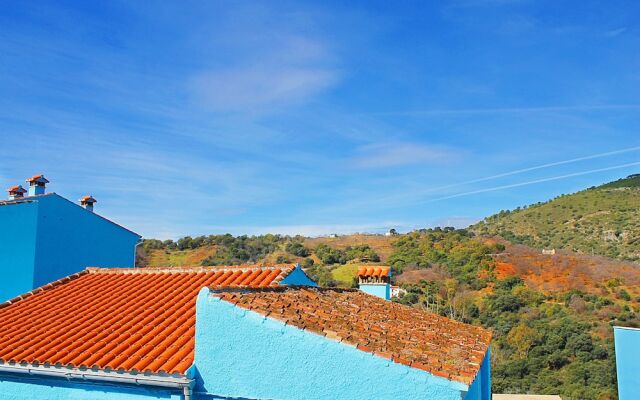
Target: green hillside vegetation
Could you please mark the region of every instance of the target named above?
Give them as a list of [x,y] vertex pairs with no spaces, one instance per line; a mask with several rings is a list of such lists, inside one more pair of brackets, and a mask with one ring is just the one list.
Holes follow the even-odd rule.
[[560,196],[550,201],[508,211],[503,211],[487,218],[470,228],[477,234],[500,236],[509,241],[538,248],[560,248],[590,254],[597,254],[619,259],[636,262],[640,261],[640,173],[597,187],[593,187],[573,194]]
[[[201,265],[286,261],[300,263],[313,278],[323,286],[353,286],[358,265],[375,263],[376,249],[385,248],[386,263],[392,266],[394,277],[408,293],[394,301],[490,329],[493,333],[492,352],[493,388],[495,393],[522,393],[561,394],[564,400],[604,400],[616,398],[615,370],[612,325],[640,327],[640,299],[637,286],[622,286],[620,279],[609,279],[608,275],[600,277],[603,281],[593,282],[595,292],[559,289],[551,294],[544,293],[518,276],[499,276],[495,255],[505,251],[505,244],[480,238],[470,231],[450,228],[421,230],[393,237],[356,235],[324,240],[275,235],[251,236],[212,235],[169,241],[146,240],[140,251],[140,260],[146,261],[149,267],[165,265],[151,263],[182,262],[192,266],[197,259]],[[566,268],[582,268],[570,263]]]
[[462,230],[423,230],[404,235],[395,243],[396,251],[390,258],[395,271],[409,270],[430,272],[433,278],[403,285],[408,293],[395,301],[421,308],[464,322],[483,326],[493,331],[492,352],[492,380],[494,393],[512,393],[561,394],[563,399],[588,400],[617,399],[612,325],[640,326],[640,298],[632,299],[627,295],[622,297],[613,285],[598,295],[574,291],[553,295],[548,295],[526,286],[520,277],[496,278],[493,254],[504,250],[504,246],[475,240],[472,233]]
[[350,287],[354,285],[354,276],[358,266],[364,264],[375,264],[380,262],[380,256],[367,244],[358,243],[340,248],[330,246],[324,243],[319,243],[312,249],[305,244],[306,238],[299,236],[266,235],[254,236],[234,236],[226,234],[193,237],[187,236],[176,241],[170,240],[162,241],[154,239],[146,239],[138,252],[137,265],[148,267],[158,267],[194,265],[206,266],[271,263],[277,264],[288,263],[299,263],[316,282],[323,286],[335,286]]

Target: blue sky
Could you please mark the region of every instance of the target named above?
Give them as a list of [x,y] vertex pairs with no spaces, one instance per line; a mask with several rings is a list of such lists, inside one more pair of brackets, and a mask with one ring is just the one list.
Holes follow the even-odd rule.
[[51,180],[50,189],[74,200],[89,192],[99,200],[95,210],[148,237],[168,238],[211,233],[257,234],[266,232],[310,235],[446,225],[463,226],[495,212],[543,200],[640,171],[640,4],[635,1],[592,1],[461,0],[445,2],[176,2],[86,1],[6,2],[0,7],[0,184],[3,189],[41,171]]

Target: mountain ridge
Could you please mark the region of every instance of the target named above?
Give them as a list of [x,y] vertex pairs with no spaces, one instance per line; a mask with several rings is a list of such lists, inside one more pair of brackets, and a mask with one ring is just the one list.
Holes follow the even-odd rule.
[[627,261],[640,262],[640,174],[633,174],[625,178],[570,194],[564,194],[548,201],[499,212],[473,225],[469,229],[477,234],[485,236],[499,236],[513,243],[521,244],[540,249],[564,249],[587,254],[600,255]]

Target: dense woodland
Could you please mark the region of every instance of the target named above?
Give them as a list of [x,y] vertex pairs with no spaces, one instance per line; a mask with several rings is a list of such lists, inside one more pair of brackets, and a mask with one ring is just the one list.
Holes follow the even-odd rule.
[[493,331],[492,358],[493,389],[495,393],[516,393],[561,394],[564,399],[616,399],[614,350],[611,325],[640,326],[638,311],[640,298],[632,299],[628,293],[617,290],[617,283],[612,281],[607,295],[595,295],[573,290],[560,294],[548,295],[526,286],[520,277],[497,279],[494,273],[495,263],[490,255],[502,250],[501,246],[484,244],[465,231],[430,232],[415,232],[404,236],[396,242],[397,252],[389,259],[397,270],[411,268],[439,270],[432,280],[424,280],[405,286],[408,291],[398,302],[419,307],[465,322],[483,326]]

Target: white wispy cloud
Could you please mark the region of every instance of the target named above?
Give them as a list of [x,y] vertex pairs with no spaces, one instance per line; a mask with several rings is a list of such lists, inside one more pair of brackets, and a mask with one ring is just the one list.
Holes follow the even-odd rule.
[[297,66],[272,62],[262,63],[258,61],[255,65],[244,67],[228,68],[204,72],[192,78],[191,85],[196,99],[198,103],[213,111],[232,112],[260,112],[305,101],[335,84],[338,80],[339,74],[338,70],[318,68],[311,66]]
[[398,116],[434,116],[457,115],[490,114],[520,114],[554,112],[573,112],[596,111],[625,110],[640,110],[640,104],[597,104],[593,105],[544,106],[536,107],[508,107],[486,108],[471,108],[449,109],[404,110],[380,112],[372,113],[372,115],[387,116],[393,115]]
[[216,41],[222,51],[226,50],[234,55],[223,64],[217,63],[194,74],[190,79],[189,86],[197,104],[209,110],[221,112],[243,112],[260,113],[304,102],[340,82],[342,72],[338,66],[339,60],[330,42],[319,33],[314,32],[313,25],[320,18],[312,10],[303,8],[293,12],[285,9],[258,7],[239,7],[231,11],[233,18],[233,26],[222,25],[230,31]]
[[365,145],[356,149],[355,154],[349,163],[358,168],[382,168],[416,164],[449,162],[459,160],[462,156],[461,152],[441,146],[432,146],[415,143],[401,142],[395,142],[391,143],[377,143]]
[[613,38],[621,35],[627,32],[628,29],[625,27],[620,27],[620,28],[608,30],[604,34],[605,37]]

